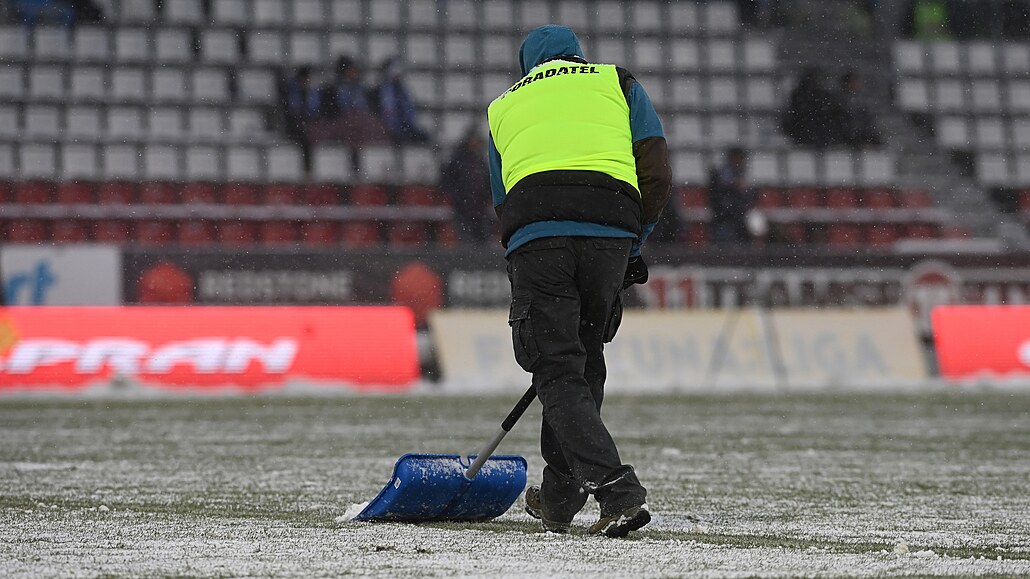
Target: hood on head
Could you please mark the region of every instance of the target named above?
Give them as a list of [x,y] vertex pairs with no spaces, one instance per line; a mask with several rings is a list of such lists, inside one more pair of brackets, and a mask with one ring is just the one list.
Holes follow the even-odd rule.
[[528,33],[519,50],[519,57],[522,75],[526,75],[529,71],[546,60],[559,56],[575,56],[583,59],[584,57],[579,41],[572,29],[568,27],[559,25],[545,25],[534,29]]

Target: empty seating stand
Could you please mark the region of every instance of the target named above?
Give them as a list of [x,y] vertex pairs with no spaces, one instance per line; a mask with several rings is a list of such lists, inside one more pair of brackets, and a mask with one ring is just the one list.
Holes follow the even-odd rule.
[[[777,116],[791,80],[779,62],[776,36],[742,31],[734,1],[598,0],[167,0],[105,0],[106,24],[63,27],[0,25],[0,178],[4,219],[0,239],[239,245],[253,244],[370,247],[454,246],[459,238],[438,178],[440,165],[471,128],[482,130],[485,105],[517,80],[517,50],[525,31],[546,22],[566,22],[581,35],[589,58],[627,66],[647,91],[663,120],[677,184],[694,192],[678,209],[697,227],[687,228],[686,242],[699,247],[708,242],[706,182],[709,170],[728,147],[742,145],[751,152],[749,180],[763,190],[762,205],[791,238],[818,243],[831,216],[844,214],[861,227],[855,236],[886,244],[893,231],[904,237],[907,191],[894,191],[894,156],[888,151],[831,151],[821,154],[792,148],[778,128]],[[280,75],[311,64],[320,80],[328,75],[327,63],[344,54],[356,57],[371,72],[387,58],[400,57],[423,125],[435,136],[434,146],[368,147],[358,151],[325,142],[306,151],[284,138],[276,113]],[[942,49],[931,54],[907,54],[912,66],[984,70],[966,84],[913,84],[912,95],[925,91],[926,106],[955,112],[949,124],[953,141],[981,143],[995,154],[1007,154],[1003,144],[1030,138],[1030,125],[1004,123],[1007,107],[1030,101],[1030,85],[997,83],[988,70],[1030,69],[1030,57],[1019,51],[980,49],[972,51]],[[967,105],[985,116],[981,123],[958,114]],[[1007,166],[1018,173],[1021,160],[1006,158]]]

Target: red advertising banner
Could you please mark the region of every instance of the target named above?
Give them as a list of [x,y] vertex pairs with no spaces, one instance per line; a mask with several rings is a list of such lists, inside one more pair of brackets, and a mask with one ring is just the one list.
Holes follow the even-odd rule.
[[360,388],[407,389],[420,376],[412,310],[401,307],[0,307],[0,389],[51,386],[74,388],[120,376],[150,384],[208,387],[226,385],[254,388],[277,385],[289,380],[347,383]]
[[932,311],[932,324],[941,376],[957,379],[992,375],[1023,378],[1030,377],[1030,306],[941,306]]

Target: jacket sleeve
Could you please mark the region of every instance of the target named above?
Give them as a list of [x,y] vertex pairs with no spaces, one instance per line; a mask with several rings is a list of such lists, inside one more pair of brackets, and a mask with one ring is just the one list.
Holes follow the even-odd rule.
[[488,136],[488,151],[491,189],[495,211],[500,219],[502,210],[502,206],[506,196],[506,191],[504,187],[501,169],[502,168],[500,155],[492,138],[492,134]]
[[647,93],[629,72],[619,68],[620,80],[629,106],[634,155],[639,189],[642,197],[643,209],[643,233],[633,246],[631,256],[639,255],[641,245],[652,232],[670,198],[672,179],[667,145],[661,123]]

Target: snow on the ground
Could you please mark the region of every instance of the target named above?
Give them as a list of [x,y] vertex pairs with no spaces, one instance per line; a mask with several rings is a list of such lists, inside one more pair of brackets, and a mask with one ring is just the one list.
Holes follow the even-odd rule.
[[[980,392],[973,394],[743,396],[610,398],[604,413],[625,460],[634,464],[648,489],[655,520],[631,541],[584,535],[598,513],[592,503],[576,520],[576,532],[568,537],[542,533],[518,502],[502,519],[486,524],[419,525],[355,523],[350,520],[387,482],[395,459],[405,452],[474,452],[517,397],[436,396],[199,398],[0,400],[0,577],[189,576],[606,576],[649,577],[1030,575],[1030,492],[1030,393]],[[524,454],[530,460],[530,481],[539,480],[538,409],[533,408],[504,442],[500,452]]]

